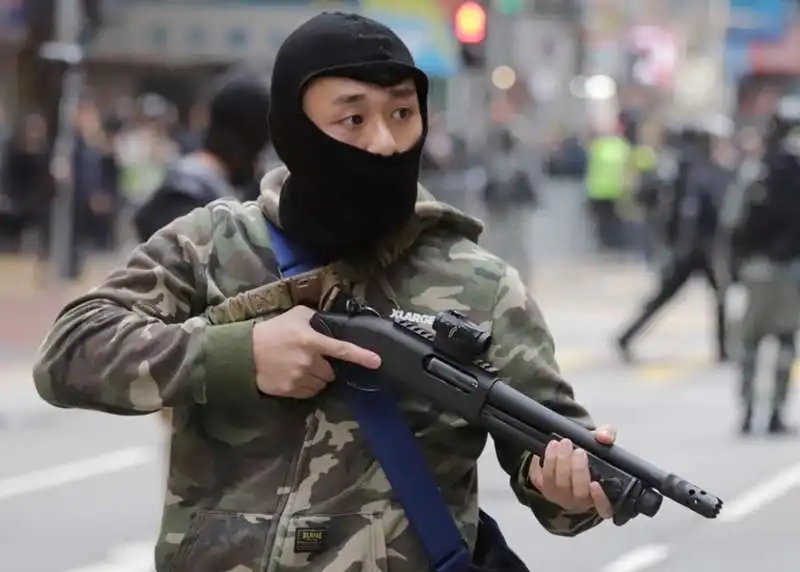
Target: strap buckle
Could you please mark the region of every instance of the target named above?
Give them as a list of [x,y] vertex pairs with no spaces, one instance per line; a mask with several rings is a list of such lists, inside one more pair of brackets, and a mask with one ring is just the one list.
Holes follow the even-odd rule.
[[322,287],[320,278],[318,274],[314,274],[309,276],[299,276],[288,279],[288,284],[289,290],[292,300],[295,305],[304,304],[310,304],[317,308],[322,298]]

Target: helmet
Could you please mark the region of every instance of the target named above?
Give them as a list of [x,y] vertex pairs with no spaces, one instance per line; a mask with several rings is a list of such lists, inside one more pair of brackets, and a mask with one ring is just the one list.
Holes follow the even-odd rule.
[[[781,97],[771,118],[767,134],[767,143],[769,147],[774,148],[778,147],[789,148],[790,152],[795,155],[800,154],[800,96],[796,95],[786,95]],[[795,148],[795,152],[790,150]]]

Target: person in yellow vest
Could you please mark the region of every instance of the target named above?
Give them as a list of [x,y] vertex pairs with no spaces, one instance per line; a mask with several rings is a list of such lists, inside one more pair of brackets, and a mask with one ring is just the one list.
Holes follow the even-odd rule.
[[594,226],[597,245],[599,250],[624,250],[628,242],[625,224],[619,213],[622,202],[626,197],[632,171],[631,167],[632,147],[625,138],[614,130],[606,130],[598,134],[589,145],[585,183],[588,205]]

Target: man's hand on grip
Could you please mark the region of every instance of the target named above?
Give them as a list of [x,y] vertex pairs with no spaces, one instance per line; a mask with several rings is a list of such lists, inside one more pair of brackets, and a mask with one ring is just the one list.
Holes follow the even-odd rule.
[[[529,478],[533,486],[548,500],[571,512],[582,512],[594,508],[602,518],[608,519],[613,517],[612,505],[598,482],[591,481],[587,452],[581,449],[575,449],[571,441],[566,438],[559,441],[552,441],[548,444],[543,462],[537,454],[532,459],[529,472]],[[613,444],[616,436],[615,430],[609,426],[593,431],[598,441],[604,444]]]
[[257,323],[253,329],[253,347],[258,389],[265,394],[278,397],[309,398],[319,394],[334,378],[334,372],[327,358],[345,361],[370,369],[377,369],[382,361],[377,354],[352,344],[331,338],[315,331],[309,323],[314,311],[306,307],[297,306],[277,317]]

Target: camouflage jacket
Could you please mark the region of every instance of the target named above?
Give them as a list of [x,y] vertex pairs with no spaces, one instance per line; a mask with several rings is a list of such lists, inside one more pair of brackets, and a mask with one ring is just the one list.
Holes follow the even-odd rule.
[[[134,251],[126,265],[110,274],[103,284],[64,308],[42,346],[33,374],[39,395],[54,406],[97,410],[122,415],[148,414],[167,407],[174,410],[168,488],[156,558],[158,572],[287,571],[369,571],[416,572],[427,568],[425,555],[349,411],[335,395],[324,392],[312,400],[273,399],[256,392],[251,329],[255,320],[266,319],[302,300],[304,291],[296,283],[263,289],[279,278],[264,218],[275,221],[283,170],[266,175],[258,202],[217,201],[171,223]],[[541,403],[588,427],[592,422],[556,369],[552,337],[517,271],[475,244],[482,229],[481,223],[434,199],[421,188],[415,216],[404,232],[381,247],[372,267],[335,264],[335,280],[387,316],[399,311],[423,321],[443,309],[458,309],[493,333],[492,360],[509,383]],[[477,463],[488,433],[406,394],[398,399],[458,525],[470,547],[475,544],[478,511]],[[545,500],[525,478],[530,454],[500,441],[494,445],[516,496],[553,535],[573,536],[601,522],[595,512],[570,514]],[[257,295],[243,301],[240,294],[253,289]]]

